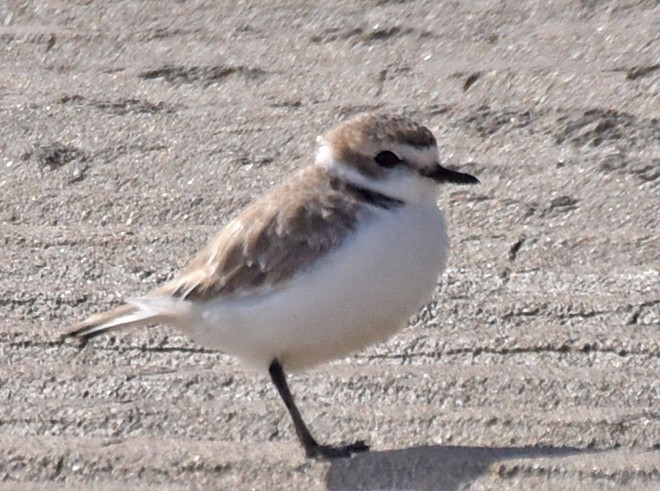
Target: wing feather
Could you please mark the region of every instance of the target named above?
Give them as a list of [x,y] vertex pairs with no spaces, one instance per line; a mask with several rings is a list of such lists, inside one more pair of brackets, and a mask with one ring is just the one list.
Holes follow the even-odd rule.
[[358,220],[367,219],[370,212],[369,206],[353,194],[344,192],[340,180],[329,179],[326,172],[319,167],[311,166],[301,171],[290,180],[276,188],[242,212],[220,232],[218,236],[207,245],[178,278],[162,287],[160,292],[195,301],[203,301],[218,296],[242,296],[281,287],[299,271],[308,268],[321,256],[335,249],[353,231]]

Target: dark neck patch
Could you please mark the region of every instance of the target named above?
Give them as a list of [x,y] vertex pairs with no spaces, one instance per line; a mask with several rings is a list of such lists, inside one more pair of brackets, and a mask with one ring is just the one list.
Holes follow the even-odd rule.
[[346,182],[344,185],[344,189],[350,193],[356,200],[363,202],[367,204],[385,209],[391,209],[405,204],[402,200],[389,196],[378,191],[373,190],[354,184]]

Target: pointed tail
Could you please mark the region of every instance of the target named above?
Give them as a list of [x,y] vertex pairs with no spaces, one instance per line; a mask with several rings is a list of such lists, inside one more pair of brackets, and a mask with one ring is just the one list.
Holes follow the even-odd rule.
[[142,326],[148,324],[162,322],[177,323],[176,321],[183,318],[188,313],[188,302],[170,297],[156,296],[127,299],[127,303],[108,311],[97,314],[78,324],[62,337],[76,337],[84,339],[89,339],[102,334],[119,329]]

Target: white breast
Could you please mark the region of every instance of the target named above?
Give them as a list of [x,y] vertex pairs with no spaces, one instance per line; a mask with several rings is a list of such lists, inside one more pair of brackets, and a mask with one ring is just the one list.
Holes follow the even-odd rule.
[[263,295],[235,300],[217,300],[205,304],[189,333],[200,344],[216,348],[235,355],[250,365],[263,369],[277,357],[286,370],[295,370],[347,355],[370,344],[387,338],[407,324],[408,319],[425,303],[429,301],[447,261],[449,245],[442,213],[436,206],[405,205],[399,208],[377,211],[374,219],[353,234],[335,251],[320,260],[319,265],[294,278],[285,288]]

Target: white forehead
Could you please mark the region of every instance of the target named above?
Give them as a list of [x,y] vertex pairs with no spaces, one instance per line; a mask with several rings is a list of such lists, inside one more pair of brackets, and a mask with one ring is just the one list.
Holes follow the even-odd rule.
[[[433,181],[420,178],[418,173],[410,172],[405,173],[394,170],[386,174],[381,178],[375,179],[360,172],[359,167],[337,158],[328,142],[320,136],[316,161],[317,165],[320,165],[347,181],[368,189],[372,189],[404,201],[408,203],[417,203],[435,205],[439,188]],[[399,148],[399,156],[404,159],[410,159],[409,162],[416,162],[408,166],[419,168],[423,165],[437,166],[437,147],[420,149],[405,145]]]
[[405,161],[410,165],[413,165],[420,168],[428,168],[437,165],[439,162],[439,153],[437,145],[432,145],[424,147],[417,147],[405,144],[397,143],[392,142],[389,149],[401,159]]
[[[376,156],[380,151],[387,150],[394,152],[401,159],[406,161],[410,165],[420,168],[426,168],[434,166],[439,163],[439,151],[437,145],[421,146],[415,146],[390,140],[378,141],[363,141],[359,149],[359,154],[367,156]],[[318,149],[317,160],[322,161],[326,161],[340,156],[334,154],[332,146],[323,136],[317,136],[317,142],[319,145]]]

